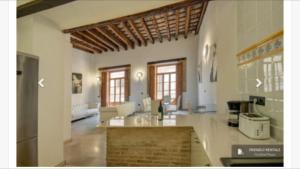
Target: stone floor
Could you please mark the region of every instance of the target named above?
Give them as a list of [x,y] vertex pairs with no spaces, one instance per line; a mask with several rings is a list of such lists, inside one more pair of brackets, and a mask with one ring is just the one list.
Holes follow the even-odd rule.
[[66,166],[105,166],[106,164],[105,160],[106,154],[106,138],[105,129],[96,127],[99,123],[99,116],[93,116],[88,118],[78,121],[72,123],[72,141],[65,144],[64,151],[64,155],[66,162]]

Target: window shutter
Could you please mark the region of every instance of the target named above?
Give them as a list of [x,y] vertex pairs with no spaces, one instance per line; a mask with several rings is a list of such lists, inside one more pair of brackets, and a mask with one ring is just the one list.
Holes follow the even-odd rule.
[[101,71],[101,107],[106,107],[107,105],[107,72],[103,71],[102,73]]
[[176,98],[183,95],[182,94],[185,90],[186,92],[186,60],[182,60],[184,61],[181,61],[177,64],[176,69],[177,80],[175,81],[177,82],[176,85]]
[[126,69],[125,72],[125,87],[124,85],[125,89],[125,101],[129,101],[130,89],[130,69]]
[[186,60],[183,60],[181,61],[182,65],[182,92],[186,92],[187,90],[186,83],[187,85],[186,80]]
[[153,65],[149,65],[148,68],[148,91],[149,97],[153,100],[155,100],[155,66]]
[[178,98],[181,94],[182,96],[183,86],[183,63],[181,62],[179,62],[176,67],[176,98]]

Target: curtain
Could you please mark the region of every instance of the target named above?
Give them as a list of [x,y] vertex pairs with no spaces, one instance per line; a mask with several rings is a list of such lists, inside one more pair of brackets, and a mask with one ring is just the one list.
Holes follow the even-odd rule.
[[153,100],[155,100],[155,66],[153,65],[148,65],[148,91],[149,97]]
[[[181,62],[177,63],[176,68],[176,97],[177,98],[181,95],[182,95],[183,87],[183,64],[184,63]],[[177,102],[177,99],[176,99],[176,101],[174,102]]]
[[[178,98],[180,95],[182,99],[182,94],[185,90],[186,92],[186,60],[183,60],[178,63],[177,62],[176,69],[176,96],[177,99]],[[175,103],[177,102],[177,100],[176,98]]]
[[125,101],[129,101],[130,91],[130,69],[126,69],[125,72],[125,87],[124,85],[125,89]]
[[186,92],[187,89],[186,84],[186,60],[179,61],[182,63],[182,92]]
[[105,71],[101,72],[101,93],[100,91],[101,95],[101,107],[106,107],[107,105],[107,73],[108,72]]

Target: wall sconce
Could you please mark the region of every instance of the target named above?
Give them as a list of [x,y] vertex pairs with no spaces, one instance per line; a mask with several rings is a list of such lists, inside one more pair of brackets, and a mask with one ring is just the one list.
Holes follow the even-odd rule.
[[101,80],[100,76],[96,76],[96,80],[98,84],[101,84]]
[[139,80],[141,80],[143,77],[143,73],[142,72],[138,72],[137,71],[136,76],[138,79]]
[[209,47],[208,44],[206,44],[203,50],[203,56],[207,56]]
[[212,49],[212,55],[215,56],[216,54],[216,48],[217,46],[215,42],[211,47]]
[[209,57],[208,53],[209,55],[209,46],[210,45],[206,44],[203,50],[203,60],[205,64],[207,64]]

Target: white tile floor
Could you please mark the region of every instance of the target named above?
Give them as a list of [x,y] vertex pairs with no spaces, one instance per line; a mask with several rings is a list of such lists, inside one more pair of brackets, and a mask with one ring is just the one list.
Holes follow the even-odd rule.
[[64,154],[66,162],[66,166],[105,166],[106,162],[105,163],[106,151],[106,145],[105,147],[106,138],[105,129],[96,127],[99,123],[99,116],[93,116],[82,120],[72,123],[72,141],[65,144],[64,150]]

